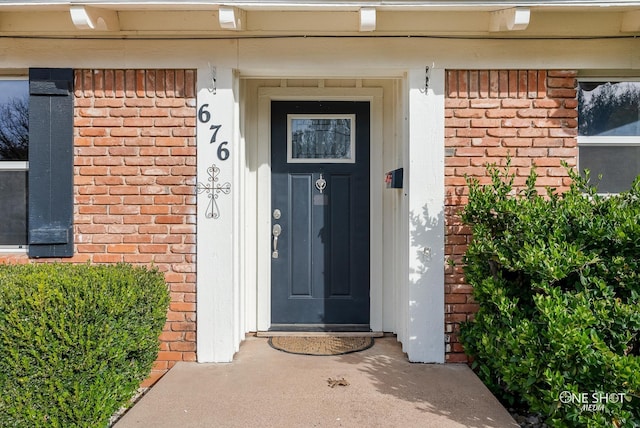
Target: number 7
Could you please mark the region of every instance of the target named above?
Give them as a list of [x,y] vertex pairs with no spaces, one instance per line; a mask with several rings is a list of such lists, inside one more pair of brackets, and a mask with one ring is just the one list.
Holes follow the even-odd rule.
[[214,130],[214,132],[212,136],[211,135],[210,143],[212,144],[216,142],[216,137],[218,132],[222,125],[211,125],[210,128],[210,130]]

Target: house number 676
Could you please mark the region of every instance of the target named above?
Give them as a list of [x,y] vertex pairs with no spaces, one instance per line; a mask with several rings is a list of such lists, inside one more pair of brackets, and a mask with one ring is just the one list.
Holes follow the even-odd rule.
[[[198,111],[198,118],[199,122],[206,124],[210,122],[212,118],[212,113],[208,110],[209,104],[203,104]],[[229,149],[225,147],[228,143],[228,141],[222,141],[219,145],[217,149],[217,156],[219,160],[224,161],[228,159],[230,155]],[[221,129],[222,125],[218,124],[211,124],[209,129],[213,132],[210,139],[210,144],[216,143],[217,133]]]

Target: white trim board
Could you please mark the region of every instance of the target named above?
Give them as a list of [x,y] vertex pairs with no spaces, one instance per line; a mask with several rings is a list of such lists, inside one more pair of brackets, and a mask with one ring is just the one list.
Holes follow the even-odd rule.
[[[270,106],[272,100],[358,100],[371,102],[371,234],[370,263],[371,268],[370,323],[372,331],[396,332],[411,362],[444,362],[445,350],[444,321],[444,69],[432,69],[429,89],[425,90],[424,69],[410,69],[405,79],[389,78],[387,82],[364,87],[358,84],[352,87],[263,86],[248,79],[238,86],[237,75],[230,70],[218,69],[218,95],[212,96],[203,79],[199,79],[199,106],[206,102],[217,111],[228,111],[220,119],[226,119],[233,158],[227,173],[234,187],[228,200],[219,200],[224,206],[224,221],[207,221],[202,214],[204,199],[198,199],[198,362],[231,361],[245,333],[251,331],[266,331],[270,328],[271,310],[271,231]],[[207,137],[208,128],[199,125],[198,148],[198,181],[203,180],[208,162],[216,156]],[[404,189],[385,189],[384,172],[399,167],[405,167]],[[209,70],[201,68],[198,77],[208,76]]]
[[406,336],[402,336],[403,347],[410,361],[443,363],[445,357],[444,308],[444,120],[445,114],[444,105],[445,73],[443,69],[432,69],[430,73],[429,86],[425,89],[425,75],[422,69],[409,70],[408,81],[408,139],[406,149],[406,157],[409,165],[405,175],[408,198],[407,208],[408,234],[408,279],[406,299]]

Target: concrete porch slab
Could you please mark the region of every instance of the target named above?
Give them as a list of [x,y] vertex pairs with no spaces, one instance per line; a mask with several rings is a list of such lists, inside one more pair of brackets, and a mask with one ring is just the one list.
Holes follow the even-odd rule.
[[[519,427],[505,409],[466,365],[456,364],[441,365],[409,363],[395,337],[375,338],[375,346],[365,351],[339,356],[326,357],[295,355],[271,349],[266,338],[249,337],[242,344],[232,363],[218,364],[179,363],[152,387],[143,398],[116,423],[115,428],[148,427],[328,427],[401,427],[439,428],[456,427]],[[329,378],[336,380],[344,378],[349,385],[329,387]]]

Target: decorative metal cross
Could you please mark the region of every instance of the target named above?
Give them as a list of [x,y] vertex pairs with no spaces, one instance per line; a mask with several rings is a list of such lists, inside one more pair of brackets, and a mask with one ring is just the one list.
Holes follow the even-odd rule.
[[220,193],[227,195],[231,193],[231,185],[228,181],[223,184],[218,184],[220,169],[214,164],[206,170],[209,176],[207,183],[197,182],[197,193],[200,194],[206,191],[209,201],[205,213],[205,217],[208,218],[218,219],[220,216],[220,211],[216,200],[218,199]]

